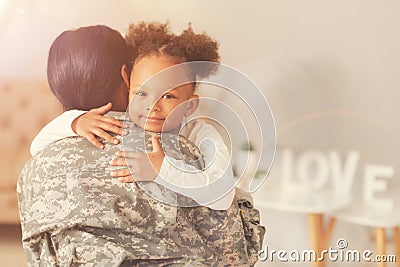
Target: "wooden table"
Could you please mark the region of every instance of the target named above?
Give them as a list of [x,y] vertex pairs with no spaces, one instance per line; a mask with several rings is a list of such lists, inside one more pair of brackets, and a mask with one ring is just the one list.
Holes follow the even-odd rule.
[[[386,237],[386,231],[391,228],[393,232],[393,245],[395,249],[396,262],[396,266],[400,267],[400,236],[399,232],[400,222],[400,192],[392,192],[388,191],[383,197],[391,199],[394,201],[394,206],[390,209],[386,209],[383,207],[379,207],[371,203],[367,203],[361,199],[356,199],[349,205],[342,209],[333,212],[332,216],[335,216],[338,220],[342,220],[356,224],[375,228],[375,235],[376,249],[372,257],[376,255],[386,255],[387,253],[386,247],[388,241]],[[378,267],[383,267],[387,266],[387,262],[377,262]]]
[[[350,201],[350,196],[336,193],[331,190],[313,190],[307,187],[285,186],[281,184],[265,183],[254,195],[254,201],[257,207],[264,207],[283,211],[303,213],[308,216],[309,236],[311,248],[315,251],[318,257],[323,250],[328,248],[331,235],[334,229],[335,219],[331,217],[326,223],[325,218],[326,214],[329,214],[346,206]],[[316,261],[311,264],[316,267],[325,267],[325,261]]]

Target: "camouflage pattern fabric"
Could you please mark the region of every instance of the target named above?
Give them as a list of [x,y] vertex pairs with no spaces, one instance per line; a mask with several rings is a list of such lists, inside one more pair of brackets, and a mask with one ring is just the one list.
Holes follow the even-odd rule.
[[[182,159],[187,163],[192,165],[199,169],[204,169],[205,165],[204,160],[198,148],[190,141],[184,137],[180,135],[176,134],[164,133],[156,133],[159,136],[164,152],[168,155],[176,159]],[[127,135],[122,136],[122,142],[125,150],[130,151],[152,151],[152,136],[154,133],[146,132],[141,128],[137,126],[131,121],[124,119],[124,125],[128,130]]]
[[[261,248],[265,228],[259,224],[259,212],[253,208],[251,196],[237,189],[234,203],[227,211],[217,211],[204,207],[185,208],[167,205],[152,198],[141,190],[136,183],[122,183],[108,175],[112,169],[108,162],[114,158],[115,152],[122,149],[122,145],[106,144],[104,150],[97,149],[86,140],[79,137],[70,137],[57,141],[39,153],[26,164],[20,175],[17,186],[22,232],[23,245],[27,255],[28,266],[252,266],[257,260],[257,251]],[[122,118],[124,113],[108,113],[113,117]],[[163,141],[163,147],[172,147]]]

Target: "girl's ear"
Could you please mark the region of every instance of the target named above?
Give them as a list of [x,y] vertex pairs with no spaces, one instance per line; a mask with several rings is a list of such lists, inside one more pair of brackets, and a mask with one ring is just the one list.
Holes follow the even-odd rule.
[[121,68],[121,75],[123,79],[125,85],[129,90],[129,77],[128,77],[126,64],[124,64]]
[[193,114],[197,109],[199,105],[199,96],[197,95],[192,95],[188,101],[187,99],[186,105],[186,109],[184,114],[185,116],[189,116]]

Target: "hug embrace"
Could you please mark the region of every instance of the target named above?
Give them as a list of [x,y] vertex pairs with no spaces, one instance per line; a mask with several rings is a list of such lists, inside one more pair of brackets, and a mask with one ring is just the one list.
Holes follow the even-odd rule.
[[[84,266],[254,266],[266,230],[260,223],[259,212],[254,208],[250,193],[236,187],[231,164],[231,154],[219,132],[211,125],[200,119],[185,121],[197,110],[200,101],[195,81],[215,74],[220,60],[217,42],[205,33],[195,33],[190,25],[179,35],[171,32],[167,23],[141,22],[130,26],[125,38],[117,31],[102,25],[91,26],[65,31],[57,37],[50,48],[47,69],[49,87],[64,108],[64,113],[45,126],[31,144],[32,159],[28,161],[21,173],[17,187],[24,246],[29,266],[74,266],[80,264]],[[193,68],[191,62],[211,62],[216,63]]]

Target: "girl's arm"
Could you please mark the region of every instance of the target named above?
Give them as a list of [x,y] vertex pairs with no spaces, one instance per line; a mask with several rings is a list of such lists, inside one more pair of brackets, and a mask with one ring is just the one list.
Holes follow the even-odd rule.
[[112,105],[113,104],[109,103],[101,107],[89,111],[73,110],[67,111],[63,113],[44,126],[32,142],[30,149],[32,157],[55,141],[71,136],[81,136],[89,140],[94,145],[102,149],[104,146],[101,142],[97,140],[95,136],[99,136],[112,143],[118,143],[118,141],[105,131],[113,132],[117,134],[122,134],[122,129],[123,123],[113,118],[102,116],[111,109]]
[[44,149],[49,145],[54,142],[69,136],[76,136],[77,134],[73,131],[71,126],[73,121],[78,117],[87,111],[74,110],[70,110],[63,113],[51,121],[43,127],[33,140],[30,147],[30,152],[33,157],[39,152]]
[[231,159],[229,150],[218,131],[212,126],[202,121],[197,121],[183,129],[181,133],[198,146],[203,156],[206,168],[201,172],[193,166],[166,156],[160,169],[159,176],[155,181],[169,189],[190,197],[202,205],[217,210],[225,210],[229,208],[234,198],[234,178],[232,168],[230,163]]
[[[215,128],[208,124],[202,122],[198,123],[194,123],[181,133],[196,145],[200,150],[202,154],[206,165],[204,170],[200,170],[182,160],[177,160],[171,157],[164,155],[158,141],[155,141],[153,135],[153,151],[147,153],[139,152],[121,151],[117,152],[118,159],[111,161],[111,166],[130,166],[133,173],[127,168],[112,171],[111,176],[118,177],[120,181],[124,182],[143,181],[153,181],[164,186],[168,189],[191,198],[201,205],[216,210],[225,210],[229,208],[233,200],[234,194],[234,183],[233,172],[230,163],[230,153],[222,138]],[[153,160],[157,157],[157,161]]]

